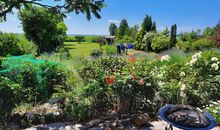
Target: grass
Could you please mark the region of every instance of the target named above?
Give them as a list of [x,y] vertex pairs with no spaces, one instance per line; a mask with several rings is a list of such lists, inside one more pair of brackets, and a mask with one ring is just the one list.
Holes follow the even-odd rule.
[[[94,42],[97,38],[98,37],[100,36],[85,36],[85,42]],[[69,36],[68,35],[67,40],[75,41],[75,39],[76,41],[75,36]]]
[[77,57],[87,57],[89,56],[91,51],[93,48],[98,49],[100,48],[98,43],[87,42],[83,42],[80,44],[77,42],[65,42],[64,44],[66,49],[67,48],[69,51],[70,55],[72,58]]

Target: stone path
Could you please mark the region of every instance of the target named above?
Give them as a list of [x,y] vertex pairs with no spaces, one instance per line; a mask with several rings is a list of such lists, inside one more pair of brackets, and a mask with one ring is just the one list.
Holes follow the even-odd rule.
[[[71,123],[63,123],[59,122],[61,123],[56,123],[45,125],[40,125],[38,126],[25,129],[26,130],[84,130],[82,125],[80,124],[71,125]],[[149,127],[144,127],[137,129],[139,128],[132,128],[129,130],[165,130],[165,128],[167,124],[168,123],[166,123],[162,121],[155,121],[157,122],[153,122],[149,123],[153,126]],[[104,130],[104,129],[100,127],[97,127],[88,129],[89,130]],[[216,127],[218,128],[211,129],[214,130],[220,130],[220,127]],[[174,130],[179,130],[181,129],[174,128]],[[112,130],[110,129],[105,129],[108,130]]]

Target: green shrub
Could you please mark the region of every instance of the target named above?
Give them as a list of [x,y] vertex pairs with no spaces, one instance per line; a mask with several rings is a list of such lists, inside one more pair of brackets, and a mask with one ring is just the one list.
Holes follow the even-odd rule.
[[201,53],[198,53],[195,54],[187,60],[186,60],[184,64],[180,63],[176,64],[164,65],[164,67],[160,67],[158,72],[155,77],[159,77],[160,87],[160,92],[161,96],[165,99],[166,102],[175,104],[182,103],[191,105],[197,107],[201,107],[204,105],[206,105],[209,100],[216,100],[220,99],[220,94],[219,96],[220,89],[219,84],[220,86],[219,74],[220,76],[219,65],[220,63],[218,59],[220,58],[218,53],[210,51]]
[[78,35],[76,36],[75,37],[76,41],[80,44],[82,42],[86,41],[85,36]]
[[218,124],[220,124],[220,100],[215,102],[211,102],[206,106],[208,107],[204,108],[204,111],[208,112],[213,116],[214,116]]
[[106,46],[105,49],[106,54],[108,55],[112,55],[117,54],[117,50],[115,46]]
[[55,14],[48,10],[42,7],[41,7],[29,5],[26,6],[20,10],[19,15],[19,19],[21,20],[24,33],[25,33],[25,37],[29,40],[33,41],[36,45],[37,47],[38,53],[51,52],[55,51],[58,47],[63,46],[63,43],[66,37],[66,34],[67,28],[63,21],[63,17],[59,14]]
[[[15,98],[21,102],[27,103],[36,102],[49,98],[50,98],[55,91],[54,88],[57,87],[64,87],[65,85],[66,80],[64,72],[61,66],[58,65],[58,64],[35,59],[29,56],[25,56],[21,57],[13,57],[5,59],[2,64],[3,71],[0,72],[1,76],[2,76],[16,84],[18,84],[20,87],[17,88],[16,92],[18,92],[18,95],[14,95]],[[14,104],[18,103],[20,102],[14,102],[16,103]]]
[[21,50],[18,45],[19,41],[19,40],[16,36],[15,34],[9,33],[0,33],[0,56],[4,56],[3,57],[9,54],[10,55],[19,55],[23,54]]
[[170,40],[169,36],[161,34],[157,35],[153,38],[153,40],[151,46],[152,49],[157,52],[167,49],[170,47]]
[[211,39],[205,38],[201,38],[203,39],[196,40],[196,41],[192,43],[192,46],[190,50],[192,51],[196,51],[208,49],[216,47],[215,46],[215,42]]
[[65,40],[65,42],[77,42],[77,41],[74,36],[67,36]]
[[102,55],[103,54],[102,50],[98,49],[92,49],[90,53],[90,56],[94,57],[98,57]]
[[178,40],[177,45],[177,47],[185,52],[190,52],[191,50],[191,48],[192,44],[190,42],[186,41],[185,42]]
[[37,48],[35,44],[33,42],[29,41],[24,37],[20,38],[19,39],[18,46],[22,52],[22,54],[31,54],[35,55],[37,52]]

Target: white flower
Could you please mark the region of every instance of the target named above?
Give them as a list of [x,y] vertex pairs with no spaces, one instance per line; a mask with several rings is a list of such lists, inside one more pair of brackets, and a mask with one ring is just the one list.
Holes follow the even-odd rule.
[[218,61],[217,64],[220,64],[220,61]]
[[217,61],[220,60],[216,57],[213,57],[212,56],[211,61],[215,62],[213,61]]
[[151,86],[151,83],[146,83],[146,86]]
[[217,63],[214,63],[211,65],[212,69],[217,70],[219,69],[219,67]]
[[188,64],[191,66],[193,66],[193,64],[195,64],[200,57],[201,59],[202,55],[201,56],[202,52],[197,52],[199,53],[195,53],[192,57],[192,58],[189,62]]
[[183,91],[185,90],[186,86],[185,84],[182,84],[180,90]]
[[186,75],[185,72],[181,72],[180,75],[182,77],[184,77]]
[[172,58],[168,55],[165,55],[161,57],[161,61],[168,61]]

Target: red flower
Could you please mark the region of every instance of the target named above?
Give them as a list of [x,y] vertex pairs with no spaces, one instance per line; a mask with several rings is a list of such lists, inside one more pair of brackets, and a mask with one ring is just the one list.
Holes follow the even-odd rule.
[[132,78],[133,80],[137,80],[137,78],[134,74]]
[[110,85],[114,83],[116,81],[116,77],[114,76],[107,76],[105,79],[106,84]]
[[135,58],[134,57],[130,57],[128,60],[129,62],[134,63],[135,62]]

